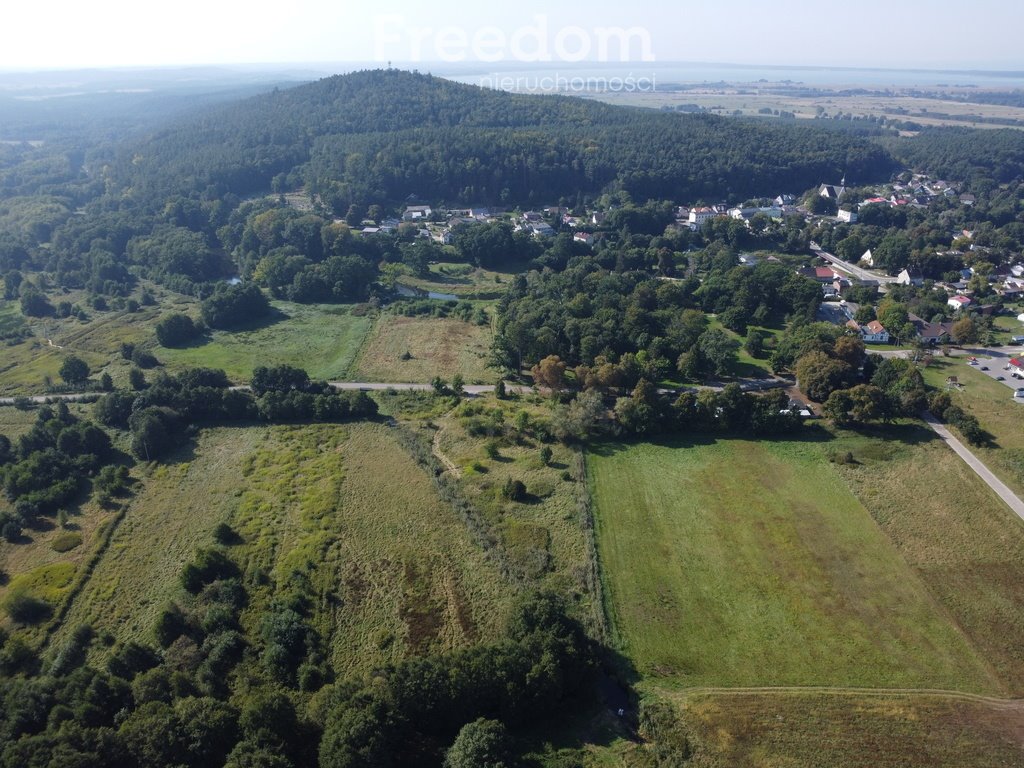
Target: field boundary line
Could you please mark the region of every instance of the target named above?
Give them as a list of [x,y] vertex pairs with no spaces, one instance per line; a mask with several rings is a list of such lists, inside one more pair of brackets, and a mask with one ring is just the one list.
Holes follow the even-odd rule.
[[577,449],[575,470],[580,518],[579,522],[584,532],[588,565],[587,580],[594,606],[593,612],[598,639],[605,643],[612,641],[617,643],[618,638],[615,632],[610,618],[599,555],[596,541],[594,503],[589,483],[585,450]]
[[377,316],[372,318],[359,341],[357,348],[345,370],[342,373],[342,379],[350,380],[355,376],[355,372],[359,370],[359,365],[371,333],[376,329],[377,325],[384,317],[384,313],[380,312]]
[[1024,709],[1024,699],[1020,698],[1001,697],[967,692],[941,689],[883,688],[840,686],[783,686],[737,687],[698,686],[683,688],[674,691],[658,690],[659,695],[680,696],[722,695],[729,696],[783,694],[802,695],[864,696],[881,698],[904,697],[920,697],[950,699],[978,703],[1010,709]]
[[113,516],[107,525],[103,538],[91,555],[78,579],[62,603],[59,610],[47,625],[38,649],[41,651],[47,648],[58,629],[62,626],[70,611],[74,602],[82,593],[90,580],[96,568],[110,547],[113,537],[128,513],[132,500],[128,500],[121,507],[117,514]]

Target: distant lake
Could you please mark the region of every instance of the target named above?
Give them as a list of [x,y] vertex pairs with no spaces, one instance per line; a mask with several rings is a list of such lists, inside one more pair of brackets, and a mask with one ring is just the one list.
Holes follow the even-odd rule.
[[860,86],[874,88],[897,87],[975,86],[987,88],[1024,88],[1024,71],[941,70],[919,69],[796,67],[673,62],[579,63],[549,62],[533,65],[510,62],[496,65],[420,65],[420,69],[459,82],[476,85],[505,78],[526,78],[530,79],[562,77],[656,77],[657,85],[707,83],[754,83],[763,80],[773,83],[788,82],[814,87]]

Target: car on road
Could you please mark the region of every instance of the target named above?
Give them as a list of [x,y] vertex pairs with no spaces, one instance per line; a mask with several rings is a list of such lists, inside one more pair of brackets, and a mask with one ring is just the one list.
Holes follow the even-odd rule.
[[1024,398],[1024,388],[1017,388],[1014,393],[1014,397],[1017,398]]
[[986,366],[981,366],[980,369],[982,371],[987,371],[990,369]]
[[994,377],[996,381],[1005,381],[1004,376],[1000,375],[998,375]]

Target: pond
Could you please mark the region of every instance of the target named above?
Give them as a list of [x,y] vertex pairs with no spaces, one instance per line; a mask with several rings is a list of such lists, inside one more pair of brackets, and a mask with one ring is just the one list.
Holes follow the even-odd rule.
[[434,291],[429,291],[405,285],[400,283],[396,283],[395,288],[396,292],[401,296],[411,298],[423,298],[447,301],[457,301],[459,297],[454,294],[442,293]]

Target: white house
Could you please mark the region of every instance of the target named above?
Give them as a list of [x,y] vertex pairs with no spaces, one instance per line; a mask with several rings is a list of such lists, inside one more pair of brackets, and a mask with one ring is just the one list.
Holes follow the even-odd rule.
[[873,256],[872,252],[869,248],[862,256],[859,260],[868,266],[873,267],[874,265]]
[[959,311],[969,306],[972,302],[971,298],[961,295],[956,295],[948,299],[947,304],[956,311]]
[[858,219],[858,214],[852,211],[840,209],[837,215],[838,220],[847,223],[855,223]]
[[897,284],[919,286],[923,285],[924,281],[920,273],[916,270],[909,269],[905,269],[901,271],[896,280]]
[[689,222],[691,226],[699,229],[703,227],[707,222],[716,217],[717,213],[714,209],[706,207],[692,208],[689,214]]

